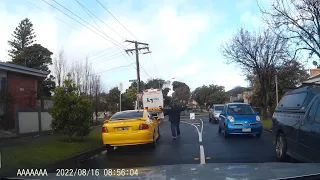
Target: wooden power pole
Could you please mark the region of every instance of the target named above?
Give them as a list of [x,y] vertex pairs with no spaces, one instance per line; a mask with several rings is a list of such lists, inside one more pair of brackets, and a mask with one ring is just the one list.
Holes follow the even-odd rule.
[[[135,44],[135,48],[133,49],[129,49],[125,50],[127,54],[129,52],[133,53],[132,52],[134,51],[136,55],[136,62],[137,78],[137,93],[140,93],[141,90],[140,85],[140,72],[139,55],[139,51],[145,49],[147,49],[149,52],[149,44],[136,41],[126,40],[125,42],[133,43]],[[137,105],[138,109],[140,108],[140,104],[138,98],[137,100]],[[144,47],[139,47],[139,45],[144,45]]]

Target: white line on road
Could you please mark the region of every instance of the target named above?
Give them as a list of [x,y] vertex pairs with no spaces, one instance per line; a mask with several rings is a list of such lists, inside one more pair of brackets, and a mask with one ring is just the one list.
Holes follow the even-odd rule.
[[205,157],[203,145],[200,145],[200,164],[205,164]]
[[[200,144],[202,141],[203,126],[203,122],[202,119],[200,119],[201,123],[201,129],[199,132],[199,128],[197,126],[200,126],[198,125],[199,124],[195,125],[195,123],[182,122],[182,121],[180,122],[191,125],[195,127],[198,133],[199,139]],[[200,164],[205,164],[205,158],[204,149],[203,145],[200,145]]]
[[198,133],[199,141],[200,142],[202,142],[202,135],[201,132],[203,131],[199,131],[199,128],[195,125],[191,123],[185,122],[180,121],[183,123],[191,125],[195,127]]

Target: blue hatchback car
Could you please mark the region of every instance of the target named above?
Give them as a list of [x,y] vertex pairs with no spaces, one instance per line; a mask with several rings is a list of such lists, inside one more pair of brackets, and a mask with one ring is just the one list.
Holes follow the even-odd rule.
[[220,134],[223,130],[223,134],[226,139],[229,135],[236,134],[242,134],[255,135],[256,137],[260,137],[262,132],[262,124],[259,116],[258,115],[249,104],[245,103],[229,103],[225,105],[225,106],[219,117],[218,131]]

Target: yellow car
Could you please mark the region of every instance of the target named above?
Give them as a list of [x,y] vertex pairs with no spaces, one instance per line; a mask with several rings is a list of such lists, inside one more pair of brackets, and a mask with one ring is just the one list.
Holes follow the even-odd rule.
[[102,128],[102,139],[103,143],[109,151],[114,149],[114,146],[139,145],[137,144],[150,144],[154,149],[156,146],[156,142],[160,136],[159,125],[157,119],[153,118],[149,112],[145,110],[129,110],[127,111],[122,111],[114,114],[110,119],[105,121]]

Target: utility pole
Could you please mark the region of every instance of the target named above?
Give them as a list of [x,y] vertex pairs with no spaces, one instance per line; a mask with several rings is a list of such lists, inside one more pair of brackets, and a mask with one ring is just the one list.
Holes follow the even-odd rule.
[[121,97],[121,92],[123,89],[123,85],[124,84],[120,83],[119,88],[119,93],[120,91],[119,98],[119,102],[120,108],[119,109],[121,112],[121,107],[122,105],[121,100],[122,102]]
[[[149,52],[149,44],[136,41],[127,40],[124,42],[128,42],[133,43],[135,44],[135,48],[133,49],[129,49],[125,50],[127,54],[129,52],[133,53],[132,52],[134,51],[136,55],[136,62],[137,78],[137,93],[140,93],[141,90],[140,85],[140,71],[139,56],[139,52],[140,50],[147,49]],[[138,98],[137,99],[137,107],[140,108],[140,104]],[[140,49],[139,45],[143,45],[146,47],[141,47]]]
[[278,106],[278,86],[277,73],[275,76],[276,92],[276,100]]

